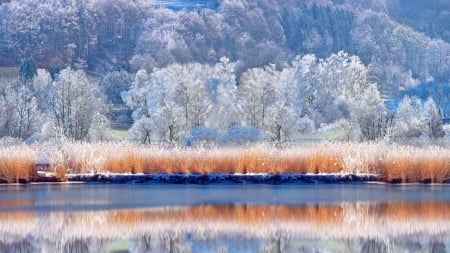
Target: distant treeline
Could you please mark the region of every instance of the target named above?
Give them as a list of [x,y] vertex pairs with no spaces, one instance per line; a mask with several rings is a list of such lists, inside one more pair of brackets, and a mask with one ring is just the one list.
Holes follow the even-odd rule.
[[[342,50],[359,56],[366,65],[371,64],[382,68],[376,77],[388,81],[391,69],[411,70],[415,78],[425,80],[431,76],[436,81],[447,81],[449,77],[449,40],[448,23],[450,16],[447,10],[448,3],[436,0],[416,5],[403,0],[391,1],[378,0],[364,1],[328,1],[306,0],[302,1],[246,0],[220,0],[216,9],[200,8],[181,10],[169,9],[160,4],[151,5],[151,1],[102,0],[41,0],[18,0],[0,4],[0,66],[17,66],[25,57],[33,57],[39,67],[44,67],[54,72],[71,65],[86,64],[90,72],[102,73],[122,69],[134,72],[142,68],[164,67],[171,63],[195,62],[213,64],[225,57],[238,64],[238,73],[252,67],[260,67],[271,63],[281,66],[290,62],[297,54],[312,53],[322,58]],[[427,33],[431,38],[417,31]]]

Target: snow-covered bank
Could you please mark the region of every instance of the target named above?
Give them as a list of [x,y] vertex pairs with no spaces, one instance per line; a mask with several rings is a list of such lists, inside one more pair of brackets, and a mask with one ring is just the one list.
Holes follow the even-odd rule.
[[110,183],[157,183],[180,184],[215,184],[219,183],[242,184],[284,184],[295,183],[314,184],[321,183],[325,184],[342,183],[355,183],[376,181],[380,181],[379,176],[372,174],[278,174],[208,174],[144,174],[97,174],[89,173],[87,174],[70,174],[66,175],[67,180],[73,182],[87,182]]

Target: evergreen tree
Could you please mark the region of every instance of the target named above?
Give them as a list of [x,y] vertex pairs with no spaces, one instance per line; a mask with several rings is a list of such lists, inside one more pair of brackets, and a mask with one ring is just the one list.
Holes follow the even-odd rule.
[[33,57],[29,56],[31,57],[26,57],[21,60],[19,68],[19,80],[26,82],[34,78],[37,74],[37,68],[34,60]]

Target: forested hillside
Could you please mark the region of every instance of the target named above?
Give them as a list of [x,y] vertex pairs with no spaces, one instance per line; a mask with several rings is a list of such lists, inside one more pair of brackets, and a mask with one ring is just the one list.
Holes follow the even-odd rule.
[[414,0],[398,0],[396,1],[388,1],[388,9],[391,17],[401,23],[407,25],[416,30],[424,33],[433,38],[441,39],[447,42],[450,42],[450,31],[447,26],[450,22],[450,15],[449,2],[445,0],[432,0],[428,1]]
[[[62,134],[75,139],[85,139],[96,132],[89,127],[95,122],[107,125],[107,121],[118,117],[107,112],[111,109],[127,107],[132,110],[134,125],[129,134],[142,142],[149,142],[150,137],[169,142],[184,142],[188,136],[199,135],[201,139],[216,139],[230,131],[245,132],[249,139],[285,141],[298,134],[321,129],[344,129],[346,138],[377,139],[390,135],[402,138],[428,136],[433,138],[444,136],[440,119],[450,115],[448,88],[450,77],[450,2],[443,0],[423,1],[389,0],[259,0],[183,1],[69,0],[13,0],[0,3],[0,67],[19,67],[17,83],[3,76],[0,86],[4,108],[8,108],[8,97],[23,96],[19,89],[26,89],[26,101],[35,101],[34,110],[45,117],[28,126],[26,135],[21,128],[11,131],[12,124],[4,115],[13,115],[13,109],[2,111],[2,136],[9,135],[25,139],[41,131],[39,122],[53,122],[52,126],[63,129]],[[57,85],[73,79],[73,75],[87,85],[82,86],[101,97],[101,106],[94,106],[103,118],[82,119],[86,125],[83,130],[74,130],[74,125],[55,112],[57,102],[44,98],[57,90]],[[12,87],[16,87],[16,95],[9,94]],[[262,96],[263,100],[253,101],[255,96]],[[402,125],[400,121],[415,123]]]
[[[144,63],[150,67],[161,67],[174,62],[186,62],[215,63],[224,55],[232,61],[239,61],[241,69],[274,63],[280,65],[290,62],[297,54],[312,53],[320,57],[326,57],[341,50],[358,55],[365,64],[388,64],[406,71],[411,70],[414,77],[425,79],[428,74],[439,80],[447,80],[449,76],[448,63],[449,46],[447,42],[449,37],[448,25],[450,8],[448,1],[389,1],[375,0],[353,1],[273,1],[269,0],[247,1],[223,1],[214,9],[189,9],[185,11],[166,8],[159,0],[154,4],[148,1],[97,0],[79,1],[43,1],[19,0],[1,4],[0,9],[0,64],[4,66],[18,65],[23,58],[32,56],[39,67],[62,68],[82,60],[86,61],[89,71],[102,73],[120,68],[137,71]],[[211,6],[213,1],[206,1],[206,5]],[[185,1],[189,4],[202,4]]]

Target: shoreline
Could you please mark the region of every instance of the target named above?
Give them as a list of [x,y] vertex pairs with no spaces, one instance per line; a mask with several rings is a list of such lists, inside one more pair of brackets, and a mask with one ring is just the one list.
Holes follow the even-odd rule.
[[230,174],[222,174],[218,173],[210,174],[182,174],[180,173],[174,174],[163,173],[153,174],[108,173],[92,173],[66,174],[65,180],[61,180],[48,173],[47,176],[40,176],[38,181],[17,183],[0,183],[0,185],[29,185],[52,184],[79,184],[88,183],[111,184],[175,184],[198,185],[223,184],[239,185],[242,184],[257,184],[278,185],[301,184],[311,185],[318,184],[357,184],[361,183],[395,185],[450,185],[450,181],[446,181],[442,183],[432,183],[431,181],[413,182],[403,182],[399,179],[390,181],[383,180],[380,175],[365,173],[332,173],[328,174],[324,173],[318,174],[266,174],[262,173],[254,174],[244,174],[240,173]]
[[293,184],[297,183],[308,184],[327,184],[350,183],[358,183],[374,181],[379,181],[379,176],[372,174],[80,174],[70,175],[66,175],[68,182],[84,182],[107,183],[122,183],[140,184],[151,183],[174,184],[191,184],[195,185],[216,184],[270,184],[274,185],[283,184]]
[[92,173],[66,174],[66,178],[62,180],[54,176],[53,173],[46,173],[45,176],[39,176],[37,181],[9,183],[0,183],[0,185],[9,186],[52,184],[82,184],[86,183],[103,184],[170,184],[203,185],[226,184],[234,185],[249,184],[283,185],[296,184],[314,185],[317,184],[374,184],[407,186],[412,185],[424,185],[428,186],[439,185],[450,185],[450,178],[441,183],[431,182],[431,180],[425,180],[418,182],[402,182],[401,179],[395,179],[388,181],[384,179],[379,175],[367,173],[325,173],[315,174],[311,173],[303,174],[286,174],[254,173],[244,174],[240,173],[228,174],[215,173],[211,174],[185,174],[179,173],[171,174],[167,173],[147,174],[138,173],[134,174],[128,173]]

